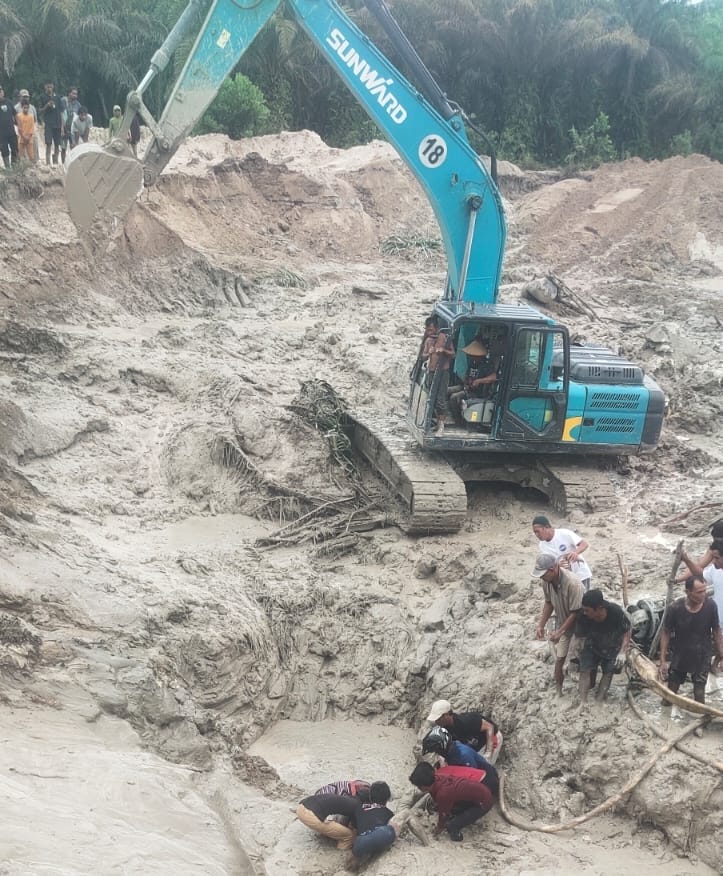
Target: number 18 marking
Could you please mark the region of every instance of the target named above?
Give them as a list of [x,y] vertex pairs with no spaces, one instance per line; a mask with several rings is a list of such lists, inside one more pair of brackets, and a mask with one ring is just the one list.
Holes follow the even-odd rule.
[[446,158],[447,152],[447,146],[445,140],[436,135],[429,135],[420,142],[418,151],[418,155],[421,162],[424,166],[431,168],[437,168],[443,164]]

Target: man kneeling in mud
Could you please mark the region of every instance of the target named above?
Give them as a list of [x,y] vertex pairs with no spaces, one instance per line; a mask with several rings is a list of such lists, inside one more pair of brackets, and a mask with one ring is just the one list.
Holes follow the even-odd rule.
[[436,772],[429,763],[419,762],[409,777],[411,783],[421,791],[430,794],[435,802],[438,812],[438,823],[435,829],[435,835],[446,829],[449,838],[456,843],[463,840],[461,829],[481,819],[494,806],[495,796],[485,784],[454,776],[444,776]]

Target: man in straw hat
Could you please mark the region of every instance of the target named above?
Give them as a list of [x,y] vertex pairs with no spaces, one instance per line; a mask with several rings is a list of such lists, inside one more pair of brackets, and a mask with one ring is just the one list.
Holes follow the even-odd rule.
[[491,393],[492,389],[498,378],[496,363],[490,357],[487,342],[476,336],[468,345],[461,349],[468,357],[468,366],[462,384],[450,388],[450,405],[455,416],[458,420],[462,420],[462,404],[464,400],[472,398],[487,398]]

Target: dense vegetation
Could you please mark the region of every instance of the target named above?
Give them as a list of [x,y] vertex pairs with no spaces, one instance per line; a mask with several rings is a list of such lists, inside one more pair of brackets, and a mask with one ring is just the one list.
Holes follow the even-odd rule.
[[[723,161],[723,0],[691,3],[675,0],[387,0],[415,48],[445,90],[493,140],[500,156],[524,163],[591,163],[631,155],[654,158],[696,150]],[[75,84],[99,123],[146,71],[151,56],[186,4],[183,0],[0,0],[0,64],[6,93],[27,86],[36,97],[48,77],[63,91]],[[310,127],[332,145],[348,146],[380,135],[314,46],[282,7],[241,61],[198,129],[236,136]],[[344,8],[393,60],[396,55],[360,0],[347,0]],[[189,41],[178,51],[171,68],[153,85],[146,101],[157,112],[190,46]]]

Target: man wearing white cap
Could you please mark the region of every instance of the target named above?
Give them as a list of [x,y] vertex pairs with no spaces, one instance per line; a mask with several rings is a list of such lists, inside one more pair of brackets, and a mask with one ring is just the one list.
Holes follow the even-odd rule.
[[120,105],[113,105],[113,114],[109,121],[108,136],[110,141],[118,136],[122,121],[122,111]]
[[540,578],[544,596],[543,608],[536,630],[536,638],[545,639],[545,626],[554,614],[556,629],[547,638],[553,645],[555,657],[554,678],[558,696],[562,693],[565,660],[569,649],[573,628],[582,605],[583,585],[579,578],[571,572],[561,567],[559,559],[549,554],[540,553],[531,573],[533,577]]
[[432,704],[431,708],[426,720],[431,723],[443,727],[449,731],[454,739],[482,753],[485,759],[493,765],[496,761],[500,752],[503,740],[503,736],[496,724],[478,712],[456,713],[452,710],[451,702],[445,700],[438,700]]

